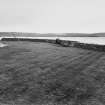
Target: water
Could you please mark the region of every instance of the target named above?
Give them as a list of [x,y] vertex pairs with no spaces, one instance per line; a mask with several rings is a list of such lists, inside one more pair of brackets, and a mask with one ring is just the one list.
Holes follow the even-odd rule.
[[[16,37],[19,38],[24,38],[37,39],[54,39],[58,38],[64,40],[78,41],[83,43],[96,44],[105,45],[105,37]],[[7,37],[10,38],[14,38],[12,37]],[[1,40],[2,38],[3,37],[0,38]]]
[[0,47],[4,47],[8,45],[1,43],[0,42]]
[[105,45],[105,37],[62,37],[61,39],[65,40],[78,41],[83,43],[96,44]]

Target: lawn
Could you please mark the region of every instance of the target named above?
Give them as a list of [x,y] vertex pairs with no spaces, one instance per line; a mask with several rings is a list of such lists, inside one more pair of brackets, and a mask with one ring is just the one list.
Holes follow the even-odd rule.
[[65,105],[63,104],[70,105],[105,105],[105,52],[101,52],[81,49],[77,48],[69,47],[63,47],[53,44],[38,42],[23,42],[19,41],[21,42],[3,42],[9,45],[8,46],[3,48],[0,48],[0,105],[5,105],[3,104],[12,105]]

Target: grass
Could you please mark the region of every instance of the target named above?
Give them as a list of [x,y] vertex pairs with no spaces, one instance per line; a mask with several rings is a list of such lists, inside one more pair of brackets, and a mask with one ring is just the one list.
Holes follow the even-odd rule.
[[70,105],[105,105],[105,54],[104,52],[100,52],[80,49],[78,48],[66,47],[62,47],[51,44],[46,43],[34,42],[4,42],[9,45],[8,46],[3,48],[0,48],[0,104],[15,105],[65,105],[63,104]]

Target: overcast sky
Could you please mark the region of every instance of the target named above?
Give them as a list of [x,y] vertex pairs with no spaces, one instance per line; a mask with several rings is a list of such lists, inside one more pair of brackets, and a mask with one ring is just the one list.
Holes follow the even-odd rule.
[[50,32],[58,33],[67,32],[105,32],[105,0],[0,0],[0,31],[10,31],[29,32],[39,32],[43,33]]

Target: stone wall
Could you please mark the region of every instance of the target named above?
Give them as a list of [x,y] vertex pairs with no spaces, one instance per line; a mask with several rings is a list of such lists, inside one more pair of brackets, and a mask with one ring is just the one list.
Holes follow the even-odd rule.
[[65,40],[55,39],[57,40],[49,39],[32,39],[28,38],[30,39],[26,38],[3,38],[0,40],[5,41],[25,41],[38,42],[45,42],[50,43],[57,44],[64,47],[73,47],[85,49],[99,51],[105,51],[105,45],[92,44],[82,43],[81,43],[77,41],[73,41]]

